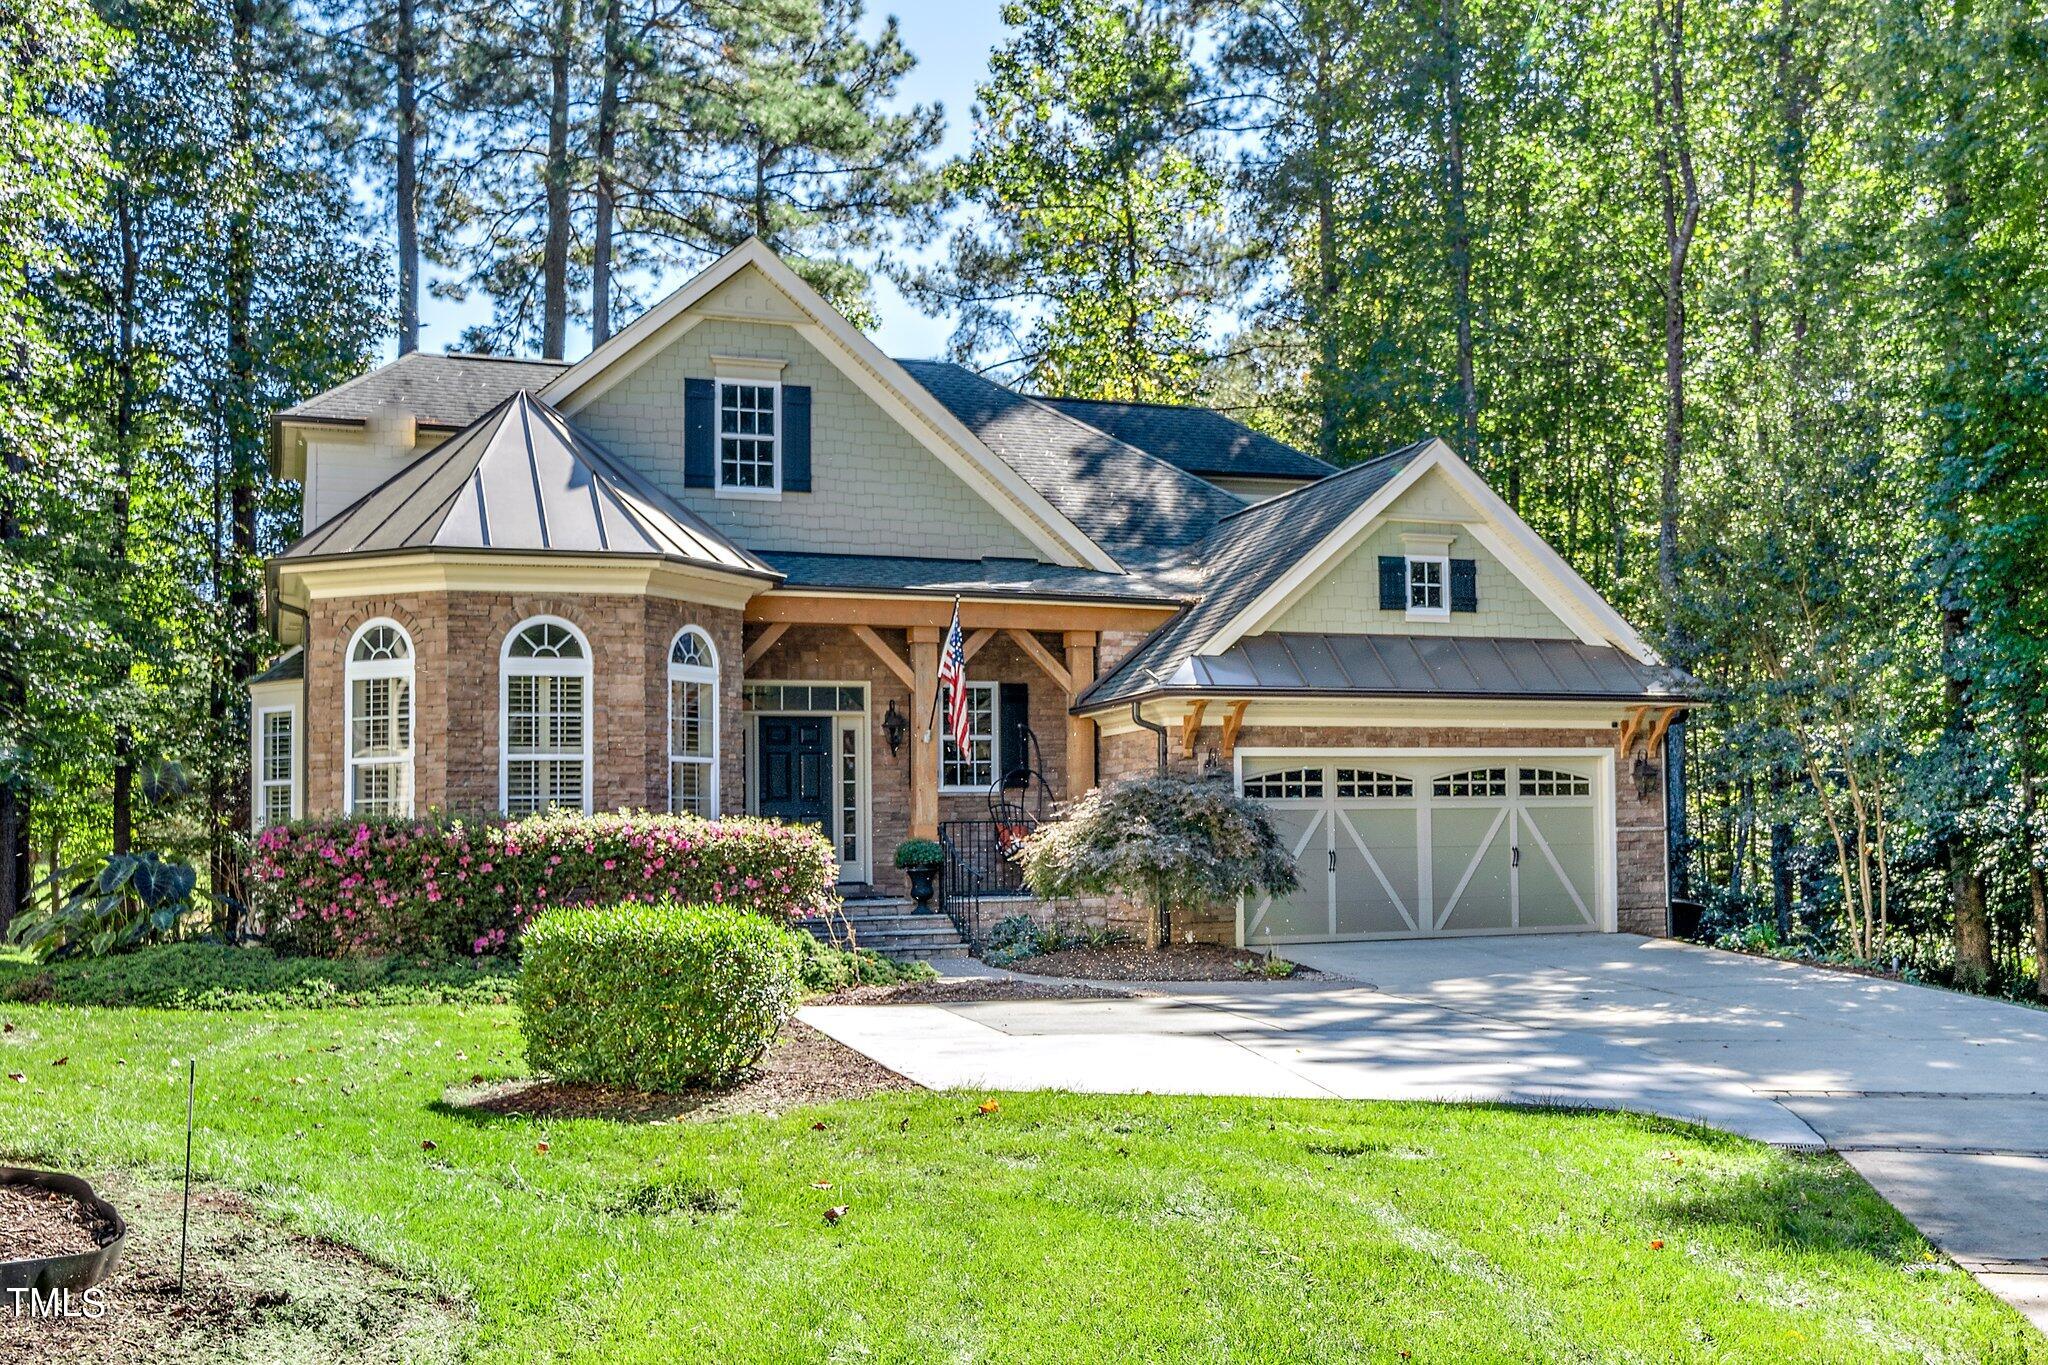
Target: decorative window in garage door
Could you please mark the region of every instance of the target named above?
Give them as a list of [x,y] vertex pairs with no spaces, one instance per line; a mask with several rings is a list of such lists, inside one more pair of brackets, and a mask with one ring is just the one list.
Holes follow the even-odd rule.
[[1506,768],[1482,768],[1441,776],[1434,780],[1433,795],[1439,798],[1499,798],[1508,795]]
[[1586,776],[1569,772],[1540,768],[1521,768],[1519,772],[1519,795],[1523,797],[1556,797],[1585,798],[1591,796],[1591,780]]
[[1341,799],[1407,799],[1413,797],[1413,785],[1410,779],[1401,775],[1383,772],[1340,767],[1336,771],[1337,796]]
[[1322,768],[1297,768],[1263,774],[1245,779],[1243,790],[1245,795],[1262,799],[1320,799],[1324,793],[1324,777]]

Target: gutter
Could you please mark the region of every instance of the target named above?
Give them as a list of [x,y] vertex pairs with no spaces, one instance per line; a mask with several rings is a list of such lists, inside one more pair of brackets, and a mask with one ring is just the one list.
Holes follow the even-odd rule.
[[1141,728],[1154,732],[1157,737],[1157,766],[1159,774],[1164,775],[1168,772],[1168,731],[1164,725],[1146,720],[1142,714],[1142,702],[1134,699],[1129,706],[1132,722]]
[[[1259,700],[1288,699],[1380,699],[1418,701],[1489,701],[1503,703],[1537,702],[1582,704],[1592,706],[1639,705],[1692,708],[1710,705],[1705,699],[1681,695],[1442,691],[1343,689],[1295,687],[1291,688],[1256,687],[1242,688],[1218,687],[1151,689],[1127,700],[1134,707],[1148,700],[1214,700],[1221,698]],[[1125,698],[1107,702],[1089,702],[1084,699],[1068,709],[1075,716],[1101,716],[1124,704]]]

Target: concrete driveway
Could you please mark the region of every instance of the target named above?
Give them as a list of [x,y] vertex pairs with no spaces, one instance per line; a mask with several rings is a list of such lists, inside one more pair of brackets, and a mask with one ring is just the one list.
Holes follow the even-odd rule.
[[1928,1236],[2048,1330],[2048,1012],[1630,935],[1549,935],[1290,947],[1287,954],[1330,974],[1317,982],[1155,986],[1145,998],[887,1007],[812,1007],[804,1020],[922,1084],[938,1087],[1574,1103],[1651,1112],[1699,1121],[1783,1146],[1833,1146]]

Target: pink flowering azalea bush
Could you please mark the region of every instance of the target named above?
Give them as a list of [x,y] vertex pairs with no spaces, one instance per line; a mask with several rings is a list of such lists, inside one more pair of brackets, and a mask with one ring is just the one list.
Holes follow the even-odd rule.
[[552,907],[633,902],[722,903],[785,921],[820,914],[832,905],[838,865],[830,842],[815,830],[750,818],[718,819],[638,813],[552,813],[511,821],[440,816],[331,818],[268,828],[255,839],[251,860],[252,902],[270,942],[282,951],[321,956],[411,954],[479,956],[505,950],[535,916]]

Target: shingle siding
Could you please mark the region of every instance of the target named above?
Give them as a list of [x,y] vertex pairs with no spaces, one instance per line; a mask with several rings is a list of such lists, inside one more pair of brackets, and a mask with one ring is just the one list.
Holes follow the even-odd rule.
[[[791,328],[775,324],[713,319],[701,322],[614,387],[572,414],[571,421],[721,531],[754,550],[979,558],[986,553],[1034,558],[1038,551],[1017,528]],[[812,489],[811,493],[787,493],[778,500],[719,498],[710,490],[685,488],[683,473],[683,380],[714,376],[713,354],[785,361],[783,380],[812,388]]]

